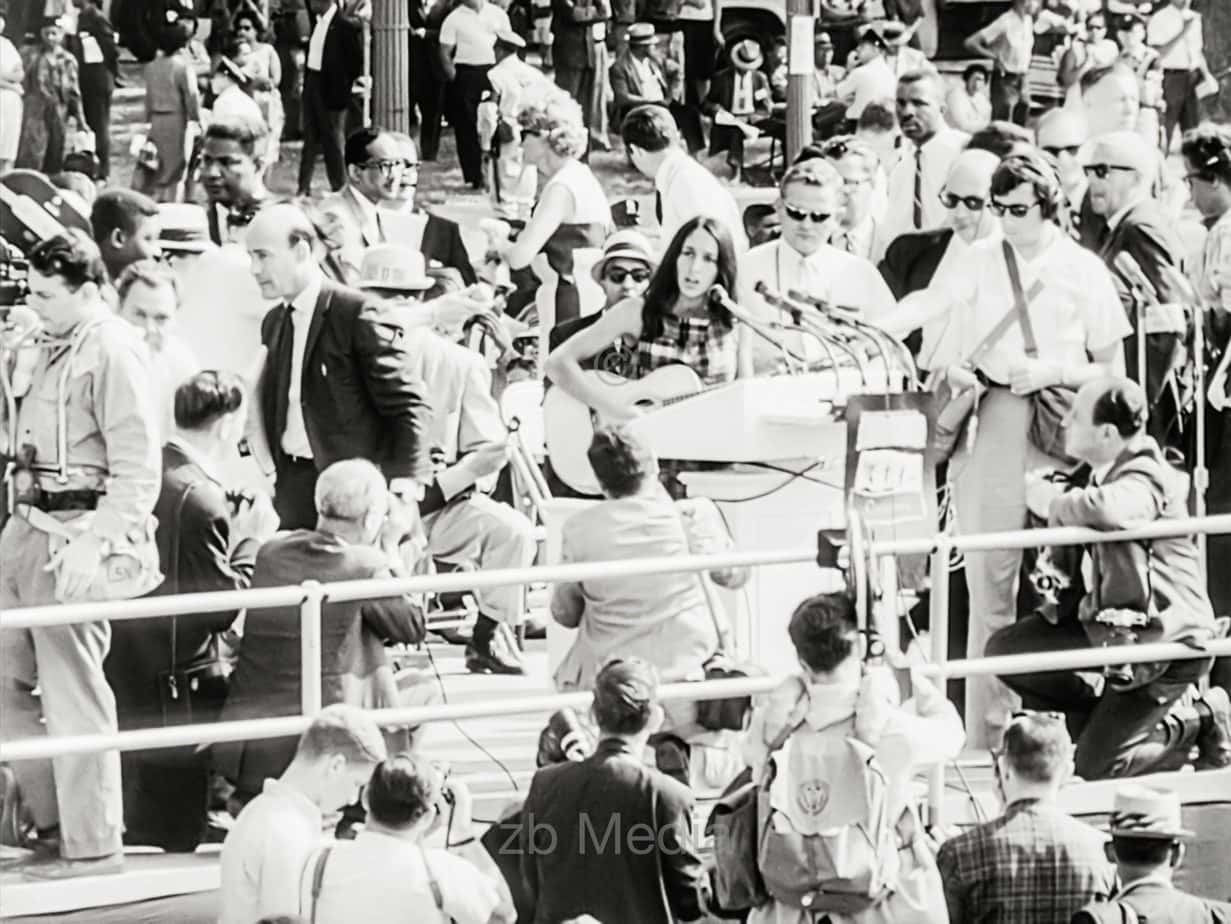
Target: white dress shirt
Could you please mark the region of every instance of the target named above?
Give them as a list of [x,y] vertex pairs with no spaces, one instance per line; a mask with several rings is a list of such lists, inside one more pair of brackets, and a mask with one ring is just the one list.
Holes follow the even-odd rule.
[[[860,308],[865,318],[873,321],[894,309],[895,301],[884,279],[870,261],[826,245],[807,257],[792,248],[786,241],[780,239],[753,247],[739,261],[739,303],[768,323],[790,324],[790,318],[779,309],[770,306],[755,291],[757,283],[763,281],[772,289],[784,295],[792,289],[804,291],[834,304]],[[780,357],[774,347],[758,337],[752,339],[754,366],[758,373],[771,371],[778,365]],[[809,359],[821,359],[825,353],[812,337],[788,331],[785,339],[795,352]]]
[[847,119],[857,120],[869,102],[895,98],[897,78],[883,56],[878,54],[871,60],[853,69],[838,85],[836,91],[840,100],[851,99],[846,111]]
[[660,223],[660,249],[665,249],[681,226],[697,215],[704,214],[716,217],[731,233],[738,252],[748,248],[741,213],[729,190],[712,173],[679,148],[674,147],[662,163],[654,178],[654,184],[662,202],[662,217]]
[[916,229],[914,222],[914,195],[916,164],[916,146],[910,142],[904,142],[901,156],[889,177],[887,209],[881,235],[874,258],[878,260],[893,239],[904,233],[941,227],[949,216],[938,198],[954,160],[964,149],[969,137],[966,133],[947,127],[940,130],[921,146],[921,225]]
[[1180,34],[1186,16],[1191,16],[1194,20],[1187,33],[1167,54],[1160,57],[1160,65],[1165,70],[1192,70],[1200,67],[1204,58],[1202,20],[1200,14],[1190,10],[1183,13],[1172,5],[1167,5],[1152,16],[1148,23],[1147,44],[1158,47],[1170,42]]
[[1037,17],[1019,14],[1009,9],[977,34],[995,50],[995,64],[1001,71],[1021,75],[1028,72],[1031,64],[1036,33],[1044,32],[1064,21],[1061,17],[1042,9]]
[[496,33],[500,31],[512,31],[508,17],[504,10],[492,2],[485,2],[478,12],[464,4],[455,8],[443,21],[439,39],[440,45],[455,46],[454,61],[455,65],[485,66],[495,64],[494,48]]
[[323,276],[318,270],[307,286],[291,302],[293,321],[292,363],[288,396],[286,427],[281,438],[282,449],[289,455],[305,458],[312,458],[313,454],[306,431],[301,402],[301,389],[308,334],[322,286]]
[[337,5],[335,2],[318,20],[310,37],[306,62],[307,70],[320,72],[322,68],[323,51],[329,27],[337,11]]
[[946,117],[952,127],[965,132],[972,133],[987,126],[991,120],[991,106],[990,99],[986,94],[980,93],[973,95],[969,94],[964,87],[954,87],[946,96]]
[[628,57],[632,67],[637,73],[640,86],[640,94],[643,98],[652,102],[660,102],[665,101],[665,89],[659,74],[654,68],[649,58],[642,59],[630,54]]
[[[1087,362],[1089,354],[1117,345],[1132,331],[1110,275],[1102,261],[1056,228],[1049,246],[1032,261],[1017,255],[1023,291],[1029,292],[1037,280],[1043,283],[1042,291],[1030,302],[1028,308],[1040,360],[1068,366]],[[967,357],[1013,306],[1014,296],[1000,240],[982,240],[970,246],[963,272],[937,273],[930,286],[903,299],[902,306],[923,307],[931,318],[940,318],[950,311],[954,313],[946,340],[960,357]],[[1012,324],[980,365],[993,381],[1008,382],[1013,368],[1027,354],[1020,325]]]
[[[933,319],[922,325],[918,363],[921,369],[936,370],[961,363],[967,358],[959,353],[964,340],[954,328],[956,313],[949,313],[942,317]],[[932,284],[944,287],[946,276],[968,274],[972,243],[968,242],[954,232],[933,276]],[[983,240],[999,241],[1002,235],[998,229]]]

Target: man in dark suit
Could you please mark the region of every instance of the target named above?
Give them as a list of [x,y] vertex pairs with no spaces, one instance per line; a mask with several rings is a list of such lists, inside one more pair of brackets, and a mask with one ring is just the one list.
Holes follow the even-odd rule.
[[636,658],[609,662],[596,677],[593,710],[600,738],[594,753],[581,762],[568,762],[544,768],[536,773],[523,808],[520,836],[522,894],[532,912],[526,920],[554,923],[587,914],[600,921],[633,921],[650,924],[697,920],[705,916],[706,877],[693,841],[691,815],[694,797],[685,785],[641,763],[649,738],[663,720],[653,668]]
[[352,102],[352,95],[366,77],[362,75],[362,27],[359,19],[343,10],[337,0],[311,0],[315,19],[306,54],[302,108],[303,133],[304,137],[298,180],[298,195],[309,196],[318,151],[323,154],[331,189],[339,190],[345,182],[343,155],[346,116]]
[[[1110,672],[1100,688],[1081,672],[1043,672],[1003,678],[1031,707],[1064,711],[1078,736],[1075,760],[1076,773],[1088,780],[1180,769],[1196,746],[1198,767],[1231,767],[1231,709],[1226,692],[1217,687],[1191,705],[1179,704],[1186,691],[1208,674],[1213,659],[1190,659]],[[1169,642],[1199,645],[1214,636],[1215,625],[1194,536],[1179,536],[1151,541],[1102,543],[1086,548],[1081,566],[1065,565],[1073,584],[1085,586],[1075,612],[1062,611],[1054,621],[1037,612],[995,633],[986,645],[987,656],[1065,650],[1094,645]],[[1146,407],[1144,392],[1136,383],[1119,376],[1088,382],[1077,394],[1066,433],[1066,454],[1091,467],[1088,487],[1067,489],[1037,473],[1028,474],[1025,493],[1029,509],[1055,527],[1080,527],[1104,530],[1187,516],[1188,477],[1168,464],[1154,439],[1145,433]],[[1107,614],[1145,617],[1141,627],[1112,631]]]
[[588,126],[589,122],[590,101],[594,92],[597,60],[596,43],[606,40],[596,32],[600,27],[604,28],[611,14],[609,0],[552,0],[552,32],[554,39],[552,50],[557,85],[571,95],[581,106]]
[[634,107],[647,104],[667,105],[670,98],[669,85],[662,67],[652,54],[656,40],[655,28],[651,23],[635,23],[628,28],[626,36],[626,47],[620,51],[610,69],[609,74],[614,100],[616,125],[620,124],[625,114]]
[[[176,431],[164,445],[161,490],[154,511],[158,523],[156,538],[164,580],[156,595],[238,590],[249,586],[258,547],[275,533],[279,523],[267,497],[260,495],[233,504],[224,491],[221,467],[242,434],[245,420],[245,385],[237,375],[209,371],[199,373],[178,388],[175,398]],[[115,621],[104,671],[116,697],[119,728],[125,730],[215,721],[225,698],[225,686],[214,676],[198,676],[196,687],[172,673],[200,659],[216,633],[227,631],[236,614],[226,612],[174,617],[169,620]],[[170,851],[193,851],[204,834],[207,791],[207,769],[193,747],[123,753],[122,758],[126,844],[155,845]]]
[[730,51],[731,66],[717,73],[710,84],[707,96],[702,103],[702,110],[716,120],[710,132],[709,155],[727,152],[727,164],[732,168],[735,181],[739,180],[742,172],[745,138],[744,130],[736,126],[718,124],[717,117],[720,112],[752,127],[766,128],[772,111],[772,94],[768,78],[761,70],[763,55],[757,42],[751,38],[736,44]]
[[[333,464],[322,473],[316,491],[321,515],[314,528],[279,534],[258,551],[252,587],[279,587],[308,581],[333,582],[408,576],[400,555],[400,540],[409,523],[402,514],[410,511],[389,496],[382,473],[367,460],[349,459]],[[371,600],[323,603],[322,610],[322,662],[320,668],[323,706],[342,703],[367,709],[426,703],[403,703],[385,648],[385,643],[418,644],[425,632],[422,610],[408,596],[400,595]],[[239,657],[220,721],[298,714],[301,707],[300,634],[299,606],[248,610]],[[260,792],[266,779],[281,775],[295,754],[294,737],[228,744],[214,747],[215,768],[236,786],[241,801]],[[410,749],[411,742],[407,728],[386,730],[386,744],[391,753]]]
[[[1096,139],[1086,169],[1089,179],[1089,194],[1091,209],[1106,220],[1107,228],[1097,251],[1110,270],[1134,332],[1124,340],[1126,366],[1129,377],[1144,385],[1149,401],[1149,432],[1160,444],[1183,448],[1180,385],[1177,378],[1185,359],[1184,339],[1187,327],[1183,278],[1180,269],[1183,250],[1173,228],[1174,222],[1151,196],[1157,153],[1135,132],[1114,132]],[[1146,278],[1138,284],[1115,265],[1121,255],[1132,257]],[[1138,318],[1145,319],[1145,375],[1139,370]]]
[[1173,879],[1185,856],[1185,842],[1193,833],[1183,828],[1181,804],[1177,793],[1131,784],[1117,790],[1110,822],[1111,840],[1106,849],[1109,857],[1116,865],[1120,886],[1109,903],[1090,905],[1072,918],[1073,924],[1093,924],[1108,920],[1125,920],[1124,908],[1132,909],[1139,920],[1154,924],[1228,924],[1231,920],[1231,906],[1221,902],[1210,901],[1182,892],[1175,887]]
[[[322,208],[337,207],[358,230],[364,247],[394,243],[420,250],[429,266],[452,267],[458,271],[467,286],[478,281],[457,222],[414,208],[420,163],[416,146],[408,136],[400,136],[375,126],[367,126],[352,132],[347,138],[344,152],[348,181],[345,187],[322,204]],[[357,284],[359,260],[351,258],[340,261],[346,268],[348,284]]]
[[325,278],[313,256],[314,230],[307,216],[294,205],[273,205],[259,212],[249,227],[246,243],[263,297],[282,301],[262,321],[262,342],[268,352],[258,390],[258,411],[249,429],[249,444],[266,470],[272,464],[277,480],[275,507],[285,529],[309,528],[317,522],[313,496],[318,472],[341,459],[361,457],[378,464],[390,480],[390,489],[405,504],[416,504],[430,475],[423,433],[431,415],[422,384],[409,371],[401,326],[387,308]]

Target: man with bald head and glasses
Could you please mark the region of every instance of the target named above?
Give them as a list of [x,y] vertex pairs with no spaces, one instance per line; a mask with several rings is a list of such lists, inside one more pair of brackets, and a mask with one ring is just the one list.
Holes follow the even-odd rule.
[[[782,230],[781,238],[752,248],[740,259],[738,301],[770,323],[788,323],[790,319],[782,310],[770,306],[755,290],[760,282],[781,295],[797,289],[835,304],[858,307],[866,318],[873,320],[891,311],[895,300],[871,261],[836,248],[829,242],[838,231],[844,203],[843,177],[828,160],[819,158],[796,163],[786,172],[780,184],[778,205]],[[754,364],[762,370],[775,368],[782,358],[773,347],[761,341],[754,346]],[[790,332],[785,339],[799,355],[819,357],[814,339]]]
[[[1123,340],[1131,331],[1105,265],[1066,235],[1055,222],[1063,202],[1057,172],[1045,156],[1035,150],[1006,157],[992,175],[987,208],[1002,221],[1003,238],[980,241],[971,246],[965,272],[937,275],[927,289],[911,294],[884,323],[888,331],[902,336],[930,321],[949,318],[956,360],[940,372],[956,391],[985,384],[972,437],[959,448],[951,467],[960,531],[966,534],[1022,529],[1026,524],[1025,472],[1034,468],[1061,466],[1029,440],[1034,394],[1053,386],[1070,389],[1123,368]],[[971,606],[968,654],[979,658],[992,631],[1015,622],[1021,553],[1011,549],[967,553],[966,570]],[[967,681],[966,713],[971,744],[981,748],[996,740],[1016,699],[996,678],[973,678]],[[1021,323],[1000,324],[1018,302],[1017,288],[1025,301],[1029,332]]]
[[976,826],[942,844],[937,857],[951,921],[1011,921],[1015,924],[1047,924],[1067,920],[1085,904],[1110,897],[1115,886],[1115,871],[1104,854],[1105,835],[1063,812],[1056,804],[1060,789],[1072,776],[1074,747],[1061,713],[1016,712],[1006,727],[999,747],[991,750],[997,788],[1005,810],[1000,818]]

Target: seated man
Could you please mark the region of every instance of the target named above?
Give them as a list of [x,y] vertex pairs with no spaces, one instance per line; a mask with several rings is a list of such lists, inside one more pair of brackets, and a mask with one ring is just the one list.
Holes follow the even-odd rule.
[[251,924],[263,916],[288,915],[299,912],[301,874],[305,860],[321,838],[326,816],[357,800],[374,767],[386,757],[386,746],[379,727],[361,710],[339,704],[326,707],[313,720],[299,740],[288,766],[274,779],[264,779],[262,791],[239,814],[222,847],[219,891],[221,924]]
[[[264,544],[257,555],[252,587],[282,587],[312,580],[324,583],[409,576],[398,547],[409,529],[398,504],[391,511],[389,490],[378,468],[366,460],[352,459],[334,463],[321,473],[313,495],[318,518],[317,529],[282,533]],[[372,600],[323,603],[321,684],[324,705],[341,702],[370,709],[403,705],[384,646],[386,642],[417,644],[424,636],[424,619],[419,605],[403,594]],[[253,609],[247,612],[240,654],[220,721],[299,714],[301,699],[299,606]],[[294,740],[279,738],[217,745],[214,749],[215,768],[235,785],[240,801],[257,793],[265,779],[281,774],[294,754]],[[412,743],[405,729],[387,730],[391,745],[402,751]]]
[[[470,793],[464,782],[446,777],[428,760],[408,754],[393,755],[375,767],[362,799],[367,810],[366,826],[353,840],[324,845],[308,858],[301,881],[301,907],[315,924],[345,924],[356,921],[416,924],[446,919],[458,924],[483,924],[513,920],[510,893],[491,856],[475,836]],[[426,840],[437,836],[447,839],[438,846],[427,846]],[[307,870],[322,870],[319,882]]]
[[[490,374],[481,355],[441,336],[425,325],[407,328],[406,353],[412,374],[424,384],[433,408],[425,436],[437,470],[420,506],[430,556],[437,561],[480,570],[529,567],[537,553],[532,524],[523,514],[488,497],[476,484],[499,472],[508,459],[508,433],[492,394]],[[476,591],[480,615],[465,656],[468,670],[478,673],[524,674],[524,669],[513,630],[522,624],[525,612],[524,589],[520,584]],[[432,285],[423,269],[423,256],[409,248],[387,245],[368,250],[361,269],[360,287],[390,299],[405,300]]]
[[[1198,767],[1231,766],[1231,708],[1226,691],[1216,687],[1190,707],[1176,704],[1210,670],[1212,659],[1192,659],[1109,669],[1099,678],[1080,672],[1046,672],[1003,677],[1028,705],[1064,711],[1077,738],[1076,769],[1087,780],[1177,769],[1187,762],[1191,749],[1199,747]],[[1074,614],[1063,607],[1054,620],[1039,611],[994,634],[986,645],[989,656],[1060,650],[1139,641],[1200,643],[1213,637],[1214,619],[1201,574],[1198,548],[1191,535],[1141,542],[1106,543],[1089,546],[1079,569],[1067,560],[1061,565],[1075,585],[1080,578],[1085,589]],[[1167,464],[1155,440],[1146,434],[1146,399],[1140,386],[1121,377],[1106,377],[1087,383],[1077,394],[1067,431],[1066,453],[1091,467],[1089,487],[1067,491],[1038,473],[1027,474],[1026,498],[1030,509],[1052,525],[1121,530],[1164,519],[1179,519],[1187,516],[1188,478]]]

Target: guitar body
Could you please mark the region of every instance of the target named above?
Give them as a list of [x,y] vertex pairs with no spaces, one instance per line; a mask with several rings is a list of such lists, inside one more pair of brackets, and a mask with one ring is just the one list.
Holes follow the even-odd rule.
[[[563,482],[577,492],[594,495],[601,494],[600,486],[589,462],[587,454],[595,430],[595,414],[591,409],[556,385],[549,389],[544,400],[545,440],[548,455],[555,473]],[[585,373],[590,385],[612,392],[620,401],[649,410],[701,392],[705,389],[695,371],[684,365],[670,365],[659,368],[639,380],[624,379],[610,373],[591,371]]]
[[89,235],[91,231],[89,215],[80,206],[75,198],[69,199],[42,174],[32,170],[19,169],[8,172],[0,181],[0,234],[27,255],[40,242],[70,229],[80,230]]

